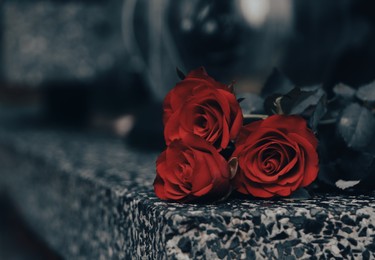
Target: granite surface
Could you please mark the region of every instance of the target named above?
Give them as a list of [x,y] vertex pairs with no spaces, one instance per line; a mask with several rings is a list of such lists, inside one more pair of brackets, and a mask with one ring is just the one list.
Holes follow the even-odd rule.
[[324,194],[316,195],[307,200],[242,200],[235,198],[217,204],[201,205],[185,205],[160,201],[153,193],[154,164],[157,154],[146,154],[130,149],[120,139],[87,132],[60,130],[36,127],[23,117],[15,121],[14,114],[0,112],[0,187],[7,191],[32,228],[53,248],[67,259],[258,259],[375,259],[375,201],[373,195],[339,196]]

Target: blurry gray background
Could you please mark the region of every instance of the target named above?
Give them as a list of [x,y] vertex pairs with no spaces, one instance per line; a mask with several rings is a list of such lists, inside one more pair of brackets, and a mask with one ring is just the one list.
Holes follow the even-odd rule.
[[260,84],[274,66],[280,67],[301,83],[327,80],[335,70],[337,61],[351,51],[361,48],[366,55],[358,54],[353,60],[362,55],[362,63],[374,56],[372,48],[365,45],[371,40],[374,29],[373,18],[367,13],[372,5],[371,1],[334,0],[330,1],[257,0],[211,1],[185,0],[174,1],[166,0],[56,1],[39,0],[35,1],[16,0],[1,2],[1,73],[3,82],[15,85],[38,87],[49,82],[63,81],[92,83],[109,75],[116,75],[116,81],[111,83],[126,88],[137,88],[137,86],[129,86],[129,74],[137,73],[152,96],[159,100],[163,98],[168,89],[172,88],[176,80],[174,72],[176,66],[185,71],[203,65],[215,76],[224,81],[237,79]]
[[309,1],[287,0],[210,0],[206,1],[192,0],[109,0],[74,1],[42,0],[33,1],[19,0],[5,0],[0,3],[0,102],[40,105],[45,120],[65,124],[79,124],[102,128],[120,128],[114,131],[123,135],[130,129],[134,118],[155,118],[155,125],[149,128],[159,129],[160,103],[165,95],[178,81],[175,71],[176,66],[185,72],[200,66],[205,66],[210,75],[225,83],[236,80],[236,92],[258,92],[273,68],[277,67],[299,86],[322,83],[329,89],[339,81],[355,87],[374,80],[375,56],[375,20],[370,10],[374,10],[374,2],[370,0],[319,0]]

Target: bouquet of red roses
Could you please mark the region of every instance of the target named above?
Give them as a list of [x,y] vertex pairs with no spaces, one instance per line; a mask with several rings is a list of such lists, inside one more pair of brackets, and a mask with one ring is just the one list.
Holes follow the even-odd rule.
[[[221,200],[228,197],[233,190],[253,197],[268,198],[277,196],[286,197],[299,189],[310,185],[320,174],[325,181],[343,189],[357,184],[358,182],[339,180],[332,181],[332,171],[327,175],[327,171],[319,172],[320,168],[326,169],[325,159],[319,167],[317,131],[319,124],[341,126],[334,123],[346,118],[342,116],[333,121],[324,119],[328,110],[327,94],[319,85],[303,89],[291,87],[291,82],[281,76],[276,70],[266,83],[264,91],[272,92],[272,88],[287,89],[286,94],[270,94],[264,100],[264,110],[268,115],[251,115],[252,98],[246,101],[235,97],[233,84],[227,85],[218,82],[209,76],[203,68],[198,68],[185,76],[180,72],[182,79],[168,94],[163,102],[164,114],[163,118],[164,128],[164,135],[167,147],[157,160],[156,165],[157,174],[154,183],[155,194],[161,199],[182,202]],[[340,140],[351,137],[350,133],[344,132]],[[250,114],[244,114],[242,109],[250,110]],[[258,120],[247,122],[249,118],[258,118]]]

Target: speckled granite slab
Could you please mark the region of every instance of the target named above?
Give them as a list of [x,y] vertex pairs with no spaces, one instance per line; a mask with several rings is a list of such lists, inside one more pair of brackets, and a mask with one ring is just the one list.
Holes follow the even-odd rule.
[[9,115],[0,115],[0,186],[8,192],[32,228],[66,259],[200,259],[325,259],[329,258],[346,259],[375,259],[375,201],[373,196],[348,196],[318,195],[308,200],[281,200],[273,201],[232,199],[224,203],[208,205],[184,205],[163,202],[156,198],[152,190],[156,154],[143,154],[127,148],[121,140],[92,134],[34,128],[24,120],[18,120],[17,125]]

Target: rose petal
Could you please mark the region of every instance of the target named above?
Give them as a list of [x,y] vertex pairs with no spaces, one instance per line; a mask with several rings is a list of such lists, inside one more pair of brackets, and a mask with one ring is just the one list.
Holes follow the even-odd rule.
[[298,161],[298,157],[296,155],[284,168],[279,171],[277,175],[278,177],[282,176],[287,173],[296,165]]
[[166,144],[168,145],[174,140],[181,139],[180,129],[180,125],[178,124],[179,112],[175,112],[177,113],[172,114],[170,118],[167,122],[164,129],[164,133]]
[[220,147],[223,149],[224,149],[228,146],[230,139],[229,127],[225,119],[225,118],[222,119],[223,124],[222,129],[222,134]]
[[291,115],[272,115],[267,118],[267,120],[263,120],[262,123],[262,128],[267,127],[269,127],[273,129],[277,128],[285,133],[296,132],[307,129],[307,127],[306,120],[299,116]]
[[249,193],[261,197],[271,197],[275,195],[288,196],[295,190],[309,184],[316,178],[318,170],[318,157],[316,152],[317,140],[312,131],[307,128],[306,122],[301,116],[284,116],[274,115],[262,121],[258,121],[250,124],[241,129],[233,156],[238,157],[240,169],[233,182],[236,188],[243,193]]
[[306,139],[297,134],[290,133],[291,137],[292,136],[300,142],[305,151],[307,159],[305,160],[304,179],[301,186],[305,187],[312,183],[316,178],[318,174],[319,168],[319,161],[317,152],[315,147]]
[[231,116],[230,112],[232,111],[230,104],[233,103],[238,103],[234,95],[231,93],[219,89],[219,90],[211,94],[215,95],[214,96],[216,101],[219,105],[225,118],[227,118],[229,121]]
[[164,181],[157,175],[155,179],[153,184],[155,193],[159,198],[164,200],[168,199],[166,195],[165,196],[164,187]]
[[279,195],[285,197],[285,196],[289,196],[292,193],[293,189],[292,191],[291,187],[287,186],[283,187],[285,186],[274,185],[274,186],[269,185],[271,186],[265,186],[265,190],[269,191],[271,193]]
[[156,168],[157,173],[163,180],[167,178],[169,179],[169,181],[175,184],[180,185],[182,184],[181,180],[174,174],[169,174],[168,177],[164,174],[174,171],[175,165],[178,165],[178,161],[174,164],[170,164],[169,168],[168,166],[167,168],[166,152],[165,150],[159,157],[157,161]]
[[250,194],[256,197],[265,198],[269,198],[274,196],[276,195],[264,189],[261,185],[257,185],[256,183],[250,183],[252,184],[247,183],[249,184],[245,186],[246,189],[248,194]]
[[[213,161],[209,161],[207,160],[205,155],[197,155],[198,162],[195,164],[200,168],[194,168],[194,176],[192,180],[192,191],[195,192],[202,189],[212,183],[212,178],[210,170],[210,166],[213,167],[209,164],[215,164],[215,162]],[[205,172],[205,175],[200,173]]]
[[284,175],[279,178],[278,183],[281,186],[295,186],[296,184],[300,185],[301,181],[302,179],[303,181],[303,174],[302,172],[304,167],[299,165],[295,168],[288,172]]
[[214,86],[217,88],[218,88],[229,91],[228,86],[216,81],[211,77],[208,75],[204,67],[200,67],[200,68],[193,70],[187,74],[186,79],[190,80],[193,79],[200,79],[205,81],[207,85],[208,84]]
[[252,133],[256,132],[261,125],[263,121],[264,120],[257,120],[259,121],[255,121],[250,124],[246,125],[247,126],[242,127],[240,135],[241,135],[241,138],[239,136],[238,141],[241,139],[242,139],[246,140]]
[[194,196],[199,196],[197,197],[205,195],[212,190],[213,186],[213,185],[211,182],[208,186],[204,187],[201,189],[194,192],[193,193]]
[[186,197],[188,194],[182,190],[180,185],[176,185],[169,182],[164,182],[164,193],[168,199],[176,200],[180,200]]

